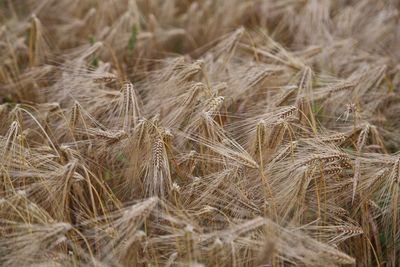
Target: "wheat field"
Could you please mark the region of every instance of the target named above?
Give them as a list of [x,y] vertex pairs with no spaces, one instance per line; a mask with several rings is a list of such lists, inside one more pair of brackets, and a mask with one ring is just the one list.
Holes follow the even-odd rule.
[[96,266],[100,267],[217,266],[400,266],[400,128],[400,0],[72,0],[0,0],[0,266]]

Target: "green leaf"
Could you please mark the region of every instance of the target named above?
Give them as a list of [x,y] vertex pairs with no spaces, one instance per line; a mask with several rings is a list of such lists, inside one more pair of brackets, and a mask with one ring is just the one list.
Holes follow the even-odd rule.
[[135,23],[132,27],[131,32],[130,39],[129,37],[128,44],[128,48],[129,52],[133,52],[134,49],[136,44],[138,29]]
[[90,35],[89,38],[89,42],[92,46],[95,42],[96,44],[96,37],[94,35]]

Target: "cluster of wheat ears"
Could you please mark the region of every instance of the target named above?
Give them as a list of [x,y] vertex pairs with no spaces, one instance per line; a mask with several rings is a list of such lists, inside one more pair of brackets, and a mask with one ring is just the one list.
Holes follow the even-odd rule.
[[0,266],[336,266],[400,266],[400,156],[396,152],[400,147],[400,0],[251,0],[101,0],[0,0]]

